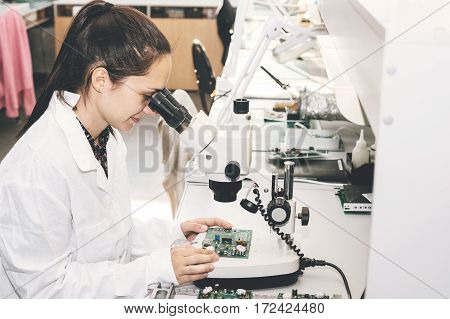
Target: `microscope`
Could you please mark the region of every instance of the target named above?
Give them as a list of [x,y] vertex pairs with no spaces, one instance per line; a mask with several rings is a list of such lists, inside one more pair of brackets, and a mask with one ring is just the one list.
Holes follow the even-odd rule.
[[[235,99],[233,105],[233,112],[230,122],[217,127],[203,111],[190,115],[186,108],[176,100],[167,88],[152,95],[149,107],[161,115],[168,125],[178,132],[181,140],[194,149],[194,158],[199,168],[206,176],[215,201],[221,203],[231,203],[237,201],[238,194],[243,187],[243,181],[250,185],[245,196],[241,199],[239,209],[233,209],[234,214],[239,214],[240,227],[246,227],[253,230],[251,252],[248,259],[221,258],[207,278],[195,283],[201,287],[217,284],[224,288],[239,288],[252,289],[285,286],[295,283],[302,272],[301,263],[303,256],[292,235],[295,231],[296,220],[300,220],[302,225],[307,225],[309,221],[309,210],[306,206],[297,214],[297,203],[293,195],[294,162],[285,162],[284,183],[281,187],[278,173],[272,173],[270,177],[252,169],[252,129],[249,111],[249,101],[245,99]],[[246,209],[246,215],[240,208]]]

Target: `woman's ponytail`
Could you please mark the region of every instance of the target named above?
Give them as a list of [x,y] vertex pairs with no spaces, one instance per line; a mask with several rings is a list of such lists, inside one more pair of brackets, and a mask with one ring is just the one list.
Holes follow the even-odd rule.
[[45,89],[38,99],[30,118],[18,135],[22,135],[45,113],[55,90],[62,99],[61,91],[67,91],[86,95],[90,84],[91,71],[96,67],[102,66],[107,69],[112,80],[119,81],[129,76],[137,76],[146,74],[153,63],[163,56],[171,52],[170,45],[165,37],[151,21],[148,17],[133,8],[122,6],[116,6],[103,1],[93,1],[84,6],[73,19],[49,77]]

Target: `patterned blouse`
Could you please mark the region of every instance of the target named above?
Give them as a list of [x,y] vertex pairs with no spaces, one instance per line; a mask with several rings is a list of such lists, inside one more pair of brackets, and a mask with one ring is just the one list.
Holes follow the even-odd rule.
[[109,126],[101,132],[98,138],[98,144],[96,144],[92,136],[83,125],[78,118],[77,118],[93,151],[95,157],[101,165],[105,173],[106,177],[108,177],[107,151],[106,146],[109,138],[110,130]]

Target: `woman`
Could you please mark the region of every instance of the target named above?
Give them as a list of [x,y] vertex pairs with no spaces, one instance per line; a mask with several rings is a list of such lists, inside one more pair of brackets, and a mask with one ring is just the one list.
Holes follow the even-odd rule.
[[56,61],[48,83],[23,131],[23,135],[0,165],[0,255],[5,280],[2,285],[9,284],[11,293],[0,297],[8,297],[15,293],[20,298],[75,297],[99,298],[126,297],[144,297],[149,284],[155,282],[172,282],[182,284],[207,277],[218,257],[215,253],[187,245],[170,247],[176,239],[192,240],[199,233],[214,225],[230,228],[230,223],[217,219],[201,219],[181,223],[158,220],[153,220],[144,225],[135,225],[131,219],[130,202],[125,158],[126,148],[118,130],[128,130],[146,114],[153,115],[147,105],[152,94],[166,86],[171,67],[170,46],[165,37],[145,15],[131,8],[114,6],[102,1],[94,1],[83,7],[74,19]]

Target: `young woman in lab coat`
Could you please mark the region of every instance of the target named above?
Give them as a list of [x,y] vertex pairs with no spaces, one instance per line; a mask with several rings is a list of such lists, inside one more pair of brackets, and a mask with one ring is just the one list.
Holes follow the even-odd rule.
[[218,257],[215,253],[189,245],[171,246],[177,239],[192,240],[199,233],[214,225],[230,228],[231,224],[219,219],[201,219],[183,222],[152,220],[146,224],[137,224],[131,219],[130,200],[126,162],[126,147],[118,130],[128,131],[145,115],[153,115],[147,105],[152,94],[166,86],[171,68],[170,45],[164,36],[145,15],[131,8],[113,6],[100,0],[84,6],[74,19],[56,61],[47,86],[40,98],[22,136],[0,165],[0,287],[1,297],[40,298],[89,298],[144,297],[149,284],[156,282],[186,283],[207,277]]

